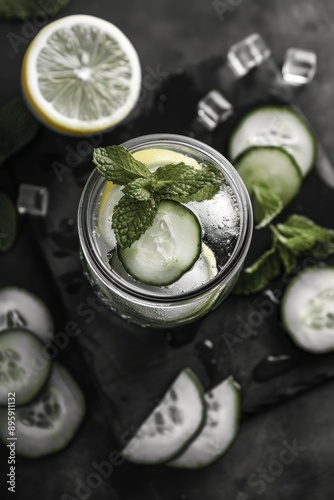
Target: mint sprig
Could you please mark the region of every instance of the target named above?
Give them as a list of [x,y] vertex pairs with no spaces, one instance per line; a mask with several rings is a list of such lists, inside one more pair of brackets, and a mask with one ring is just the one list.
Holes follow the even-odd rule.
[[212,164],[196,169],[183,163],[165,165],[158,168],[155,172],[151,172],[146,165],[135,159],[127,149],[121,146],[112,146],[105,148],[98,148],[94,150],[93,159],[97,169],[107,180],[123,186],[123,196],[114,209],[112,224],[116,236],[117,242],[121,249],[129,247],[152,225],[157,212],[160,201],[165,200],[171,200],[182,203],[199,202],[210,199],[219,192],[223,179],[222,173]]
[[297,264],[299,259],[306,256],[318,259],[325,259],[334,253],[334,230],[318,225],[310,219],[299,215],[292,215],[283,223],[275,225],[271,225],[270,228],[273,238],[271,248],[262,255],[250,266],[243,270],[233,291],[237,295],[250,295],[258,292],[262,290],[273,280],[279,277],[283,270],[289,273],[293,271]]

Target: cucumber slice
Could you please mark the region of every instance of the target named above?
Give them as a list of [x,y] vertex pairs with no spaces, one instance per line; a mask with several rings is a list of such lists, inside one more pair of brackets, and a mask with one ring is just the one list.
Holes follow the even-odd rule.
[[155,464],[167,462],[180,453],[195,436],[200,432],[205,420],[206,410],[202,386],[193,372],[189,369],[185,369],[179,375],[163,397],[159,405],[155,408],[123,450],[122,454],[128,461],[145,464]]
[[20,288],[12,287],[0,288],[0,331],[10,328],[24,328],[34,332],[42,341],[46,343],[52,339],[54,331],[54,324],[50,313],[43,301],[28,291]]
[[40,391],[48,379],[51,369],[51,362],[48,356],[44,352],[44,347],[40,340],[33,334],[27,330],[19,329],[9,329],[0,333],[0,405],[3,406],[7,404],[8,396],[9,392],[16,394],[16,405],[22,405],[31,401]]
[[172,201],[162,201],[159,205],[157,214],[151,227],[136,241],[130,247],[123,250],[118,247],[118,256],[127,272],[136,279],[143,283],[159,286],[165,286],[175,282],[195,264],[201,254],[201,226],[196,216],[191,210],[180,204]]
[[[180,294],[184,292],[184,290],[196,288],[207,282],[217,275],[218,272],[216,260],[213,251],[204,243],[202,243],[202,251],[200,256],[194,265],[188,272],[181,276],[181,278],[168,287],[161,288],[159,291],[162,295],[170,293],[171,289],[176,294]],[[122,278],[129,283],[136,284],[135,279],[128,274],[124,268],[118,257],[117,252],[114,252],[111,258],[110,263],[111,268]],[[142,288],[146,290],[157,290],[150,285],[142,284]]]
[[281,307],[281,316],[284,327],[295,343],[302,349],[314,353],[322,353],[334,350],[334,267],[313,267],[304,270],[295,278],[287,288],[283,297]]
[[[34,402],[24,407],[16,409],[16,452],[24,457],[35,458],[40,457],[54,453],[66,447],[75,435],[85,415],[85,400],[81,390],[66,369],[55,363],[53,367],[51,378],[45,390]],[[4,443],[7,444],[8,430],[8,421],[7,410],[0,410],[0,436]]]
[[[299,168],[292,156],[282,149],[275,147],[267,146],[265,147],[256,147],[250,148],[243,152],[235,161],[235,167],[244,181],[250,195],[253,196],[254,186],[264,186],[270,188],[282,200],[284,208],[297,195],[301,187],[302,179]],[[255,214],[255,218],[258,222],[261,209],[255,205],[254,208]]]
[[240,387],[231,376],[212,390],[205,394],[205,398],[207,405],[207,417],[206,422],[200,434],[193,440],[185,451],[175,459],[167,464],[173,467],[194,469],[207,466],[222,456],[229,448],[237,434],[239,424],[240,408]]
[[264,106],[250,112],[241,120],[231,137],[229,145],[229,156],[233,160],[244,151],[253,146],[276,146],[285,149],[295,160],[301,171],[303,176],[307,175],[313,167],[316,160],[317,150],[317,144],[316,139],[308,123],[303,117],[293,110],[285,106]]

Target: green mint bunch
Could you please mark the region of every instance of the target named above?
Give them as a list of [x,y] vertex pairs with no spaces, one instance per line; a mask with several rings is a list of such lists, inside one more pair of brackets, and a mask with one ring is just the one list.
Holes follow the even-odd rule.
[[318,225],[308,218],[298,215],[292,215],[283,223],[270,226],[272,237],[272,245],[270,249],[260,256],[260,258],[242,272],[238,281],[233,291],[236,295],[249,295],[260,292],[273,280],[279,277],[283,271],[290,273],[295,268],[300,258],[308,256],[318,259],[325,259],[334,253],[334,231],[330,229]]
[[213,198],[219,192],[223,179],[222,173],[213,165],[208,165],[200,169],[196,169],[183,163],[161,166],[155,172],[151,172],[146,165],[135,159],[127,149],[121,146],[110,146],[110,147],[94,149],[93,160],[99,172],[109,181],[124,186],[122,190],[124,195],[114,209],[112,222],[117,241],[121,249],[129,247],[152,225],[157,212],[160,201],[165,200],[172,200],[180,203],[199,202]]

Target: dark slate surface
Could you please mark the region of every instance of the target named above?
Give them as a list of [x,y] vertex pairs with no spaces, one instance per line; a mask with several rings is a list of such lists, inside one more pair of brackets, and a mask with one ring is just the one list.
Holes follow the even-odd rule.
[[[37,141],[9,163],[2,173],[2,187],[15,198],[17,190],[13,172],[22,182],[48,184],[52,194],[48,220],[20,221],[20,236],[12,252],[1,257],[0,285],[9,284],[24,286],[43,297],[51,308],[56,321],[57,331],[62,331],[68,320],[76,320],[84,332],[61,353],[61,358],[84,388],[89,408],[87,418],[73,443],[61,454],[38,461],[19,460],[17,465],[18,477],[18,498],[30,500],[37,497],[59,500],[64,492],[75,498],[119,499],[210,499],[283,498],[332,499],[333,471],[333,382],[320,385],[333,371],[332,355],[311,357],[302,355],[281,332],[277,318],[277,308],[255,333],[230,352],[222,333],[235,333],[236,325],[221,308],[175,335],[173,340],[183,345],[171,346],[166,335],[156,331],[143,331],[127,324],[105,310],[97,314],[91,324],[83,317],[78,316],[78,306],[94,295],[82,281],[76,253],[76,236],[66,221],[68,217],[75,217],[76,198],[91,166],[86,160],[60,184],[49,166],[53,159],[62,159],[66,145],[76,146],[77,142],[43,130]],[[334,69],[329,57],[330,26],[334,12],[328,2],[284,2],[244,1],[220,21],[211,2],[160,2],[153,5],[147,0],[140,4],[99,1],[89,6],[73,2],[67,13],[88,13],[102,16],[118,24],[131,38],[137,47],[143,63],[153,68],[158,64],[177,70],[197,61],[219,55],[209,63],[208,75],[232,42],[255,30],[263,34],[279,60],[288,46],[295,45],[318,50],[319,68],[316,81],[299,96],[299,101],[318,132],[330,156],[334,154],[329,127],[333,102],[330,83]],[[86,485],[94,468],[93,463],[107,460],[110,453],[118,448],[121,434],[144,418],[174,376],[186,363],[192,366],[207,388],[231,372],[243,385],[243,421],[237,441],[225,457],[213,466],[198,472],[180,472],[161,467],[140,467],[127,464],[115,466],[113,473],[97,488],[75,490],[82,479]],[[317,205],[317,221],[331,226],[332,192],[314,174],[305,184],[302,196],[292,209],[315,217],[313,208]],[[18,77],[24,46],[15,56],[6,38],[9,31],[20,33],[21,24],[1,24],[2,60],[8,69],[3,75],[2,98],[4,102],[19,92]],[[200,89],[192,84],[198,68],[196,64],[189,79],[179,74],[179,93],[187,94],[188,112],[176,123],[172,105],[166,109],[174,131],[185,131],[197,99],[211,82],[200,76]],[[283,372],[269,379],[267,371],[253,369],[269,354],[292,354],[298,367],[285,366]],[[231,298],[225,304],[228,310],[244,319],[257,308],[254,302]],[[294,441],[303,448],[291,463],[283,466],[276,461]],[[137,120],[134,125],[120,128],[114,137],[115,143],[137,134]],[[152,122],[140,119],[140,133],[152,132]],[[206,352],[200,340],[211,338],[215,346],[214,352]],[[225,147],[216,134],[213,144],[219,149]],[[311,385],[318,385],[317,389],[295,396]],[[163,130],[163,124],[157,120],[153,131]],[[279,399],[296,396],[277,407]],[[5,463],[6,451],[1,447],[0,458]],[[214,371],[210,362],[213,356],[218,362]],[[264,241],[256,240],[254,246],[264,245]],[[107,145],[112,136],[103,138]]]

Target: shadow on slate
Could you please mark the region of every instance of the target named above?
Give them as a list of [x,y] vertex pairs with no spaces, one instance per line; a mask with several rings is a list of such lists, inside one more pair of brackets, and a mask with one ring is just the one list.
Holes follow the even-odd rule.
[[[207,390],[232,373],[242,387],[242,410],[244,418],[306,390],[334,376],[334,354],[310,356],[296,348],[281,328],[278,306],[263,293],[247,298],[231,296],[220,306],[198,322],[172,330],[145,329],[128,323],[98,303],[90,286],[83,276],[78,254],[78,236],[76,226],[76,213],[83,186],[92,170],[91,154],[84,156],[58,180],[51,164],[55,161],[63,164],[70,149],[77,150],[80,139],[66,138],[43,128],[38,145],[38,162],[32,146],[26,150],[26,161],[29,165],[29,176],[25,165],[15,163],[15,173],[18,181],[46,185],[50,193],[50,209],[45,219],[31,218],[31,223],[70,317],[83,329],[78,339],[98,391],[103,399],[103,406],[115,440],[120,443],[123,433],[139,425],[151,410],[181,369],[190,366],[196,373]],[[215,74],[221,62],[220,57],[169,77],[156,93],[150,95],[149,100],[141,104],[140,114],[103,137],[99,145],[119,144],[131,138],[151,133],[165,132],[190,135],[197,102],[214,85],[208,75]],[[322,182],[314,170],[305,182],[301,193],[280,219],[284,220],[289,213],[301,213],[314,219],[318,224],[332,226],[332,190]],[[200,137],[225,155],[228,137],[236,121],[250,106],[249,97],[258,93],[250,92],[237,110],[236,115],[210,135],[205,134]],[[249,263],[268,247],[270,239],[267,230],[255,233],[248,259]],[[280,279],[271,285],[270,290],[284,290],[284,285]],[[258,325],[250,326],[255,317],[262,318]],[[244,85],[255,85],[251,77]]]

